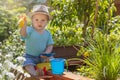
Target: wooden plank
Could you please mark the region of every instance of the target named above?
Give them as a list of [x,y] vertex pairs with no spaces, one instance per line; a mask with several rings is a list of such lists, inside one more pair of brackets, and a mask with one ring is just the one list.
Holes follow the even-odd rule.
[[94,80],[92,79],[78,75],[70,72],[64,72],[63,75],[60,75],[52,74],[51,71],[46,72],[49,73],[47,74],[52,76],[54,77],[49,80]]

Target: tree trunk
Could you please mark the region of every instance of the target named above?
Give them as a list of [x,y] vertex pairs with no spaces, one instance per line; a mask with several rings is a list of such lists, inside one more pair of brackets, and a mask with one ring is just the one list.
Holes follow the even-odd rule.
[[98,12],[99,0],[96,1],[96,6],[95,13],[94,20],[92,28],[92,32],[91,36],[93,39],[94,30],[96,26],[97,16],[98,16]]

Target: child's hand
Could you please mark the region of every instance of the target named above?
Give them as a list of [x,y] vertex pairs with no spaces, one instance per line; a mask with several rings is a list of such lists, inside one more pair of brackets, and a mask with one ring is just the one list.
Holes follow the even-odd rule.
[[49,57],[45,55],[42,55],[47,53],[45,53],[44,53],[40,55],[40,58],[43,58],[45,62],[49,62]]
[[40,55],[40,58],[46,59],[50,57],[48,57],[43,55]]
[[50,58],[46,56],[41,55],[41,56],[39,57],[44,59],[44,62],[49,62]]
[[40,54],[40,58],[46,59],[45,60],[45,62],[49,62],[50,58],[51,57],[55,55],[55,53],[46,53],[42,52],[44,53]]
[[24,14],[19,17],[20,18],[18,22],[19,27],[22,28],[24,26],[26,26],[26,21],[27,23],[26,19],[26,15]]

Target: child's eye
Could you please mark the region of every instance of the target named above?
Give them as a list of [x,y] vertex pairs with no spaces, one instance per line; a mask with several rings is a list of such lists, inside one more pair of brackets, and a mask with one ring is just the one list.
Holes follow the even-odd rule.
[[35,21],[38,21],[38,19],[35,19]]
[[46,20],[41,20],[44,21]]

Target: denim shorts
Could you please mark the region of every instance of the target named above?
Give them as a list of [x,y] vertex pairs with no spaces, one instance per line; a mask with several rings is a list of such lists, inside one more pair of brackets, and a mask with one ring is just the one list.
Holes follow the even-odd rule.
[[36,66],[36,64],[44,62],[44,59],[40,58],[40,56],[33,56],[29,54],[25,54],[24,56],[25,58],[25,62],[24,60],[23,67],[24,67],[28,65],[31,65]]

